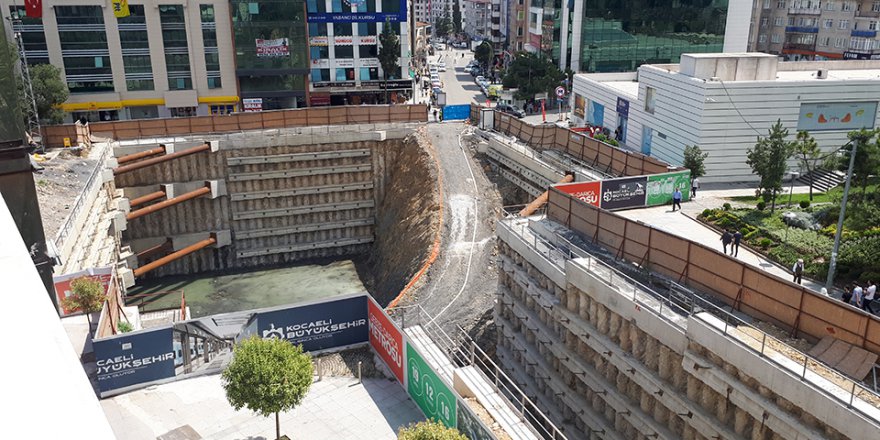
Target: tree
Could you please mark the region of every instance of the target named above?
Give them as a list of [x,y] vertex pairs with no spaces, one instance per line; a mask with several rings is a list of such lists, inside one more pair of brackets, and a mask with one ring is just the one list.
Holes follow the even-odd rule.
[[785,140],[789,133],[782,125],[780,119],[770,129],[767,137],[759,137],[755,147],[747,150],[747,162],[751,167],[754,173],[761,177],[759,187],[766,203],[772,200],[771,212],[775,211],[776,196],[782,189],[782,182],[787,169],[787,159],[791,157],[794,152],[794,143]]
[[483,41],[480,45],[476,47],[475,52],[474,58],[479,62],[482,67],[488,69],[489,64],[492,60],[494,53],[494,49],[491,43],[487,41]]
[[105,290],[101,282],[95,279],[87,277],[81,277],[73,280],[70,284],[71,290],[71,295],[62,299],[61,305],[65,310],[74,311],[81,311],[85,314],[89,327],[89,336],[92,336],[92,329],[91,314],[100,311],[106,298]]
[[398,72],[400,68],[398,64],[400,53],[400,43],[399,38],[395,31],[391,27],[390,22],[386,22],[379,37],[380,47],[378,57],[384,74],[385,94],[385,102],[388,103],[388,98],[387,83],[389,78],[394,72]]
[[518,88],[514,98],[521,100],[533,100],[536,93],[547,93],[552,95],[554,89],[561,84],[564,79],[564,73],[548,59],[526,52],[518,52],[508,67],[502,82],[505,88]]
[[435,37],[441,37],[445,38],[453,29],[453,24],[448,14],[447,14],[437,19],[434,25],[434,33]]
[[247,408],[266,418],[274,413],[276,421],[276,438],[280,438],[279,412],[290,410],[302,403],[312,383],[313,377],[313,368],[311,357],[303,352],[301,345],[296,346],[285,340],[277,339],[260,339],[256,335],[237,344],[232,360],[221,376],[227,399],[236,410]]
[[794,145],[794,149],[795,153],[798,158],[801,170],[809,176],[809,197],[812,202],[813,196],[814,178],[813,173],[817,166],[817,161],[820,159],[821,151],[815,139],[806,131],[798,131]]
[[462,16],[458,0],[453,0],[452,17],[452,29],[454,33],[459,34],[462,32]]
[[704,176],[705,172],[704,160],[708,157],[708,153],[703,153],[698,146],[695,145],[691,146],[686,146],[684,150],[684,167],[690,170],[691,178],[696,178]]
[[[50,64],[40,64],[29,67],[33,91],[39,117],[43,121],[53,124],[62,123],[64,113],[58,106],[66,101],[70,95],[66,83],[62,81],[60,69]],[[10,44],[2,55],[3,59],[2,66],[11,66],[11,69],[17,71],[19,60],[18,52],[15,46]],[[22,82],[17,80],[19,105],[22,115],[27,114],[30,104],[26,99]]]
[[[861,187],[862,193],[861,201],[865,201],[865,194],[868,182],[869,176],[876,174],[880,168],[880,139],[873,139],[877,132],[876,130],[870,130],[862,129],[862,130],[850,132],[848,136],[851,142],[857,144],[856,153],[856,157],[853,169],[852,179]],[[850,143],[842,149],[848,153],[852,151],[852,145]],[[845,154],[845,159],[849,158],[849,154]]]
[[439,422],[433,420],[429,420],[410,425],[399,430],[398,435],[398,440],[467,440],[467,437],[454,428],[448,428]]

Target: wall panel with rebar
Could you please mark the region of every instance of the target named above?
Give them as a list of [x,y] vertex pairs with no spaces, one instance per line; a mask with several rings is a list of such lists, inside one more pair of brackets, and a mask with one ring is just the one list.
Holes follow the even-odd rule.
[[710,294],[717,299],[755,318],[775,324],[796,335],[815,341],[829,335],[880,355],[880,319],[834,299],[823,295],[730,257],[715,249],[685,239],[580,201],[552,187],[549,194],[547,214],[550,219],[566,226],[586,239],[609,250],[614,255],[697,290]]

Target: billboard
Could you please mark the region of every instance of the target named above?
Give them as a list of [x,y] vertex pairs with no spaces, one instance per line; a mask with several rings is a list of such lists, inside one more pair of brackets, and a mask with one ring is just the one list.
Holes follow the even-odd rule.
[[263,102],[262,98],[242,98],[243,110],[246,112],[255,112],[262,111],[262,106]]
[[173,377],[175,376],[175,354],[172,341],[172,330],[169,326],[161,329],[127,335],[121,337],[92,341],[96,360],[98,389],[102,392]]
[[816,131],[847,130],[869,129],[874,127],[877,111],[877,102],[848,102],[826,103],[801,103],[797,130]]
[[644,207],[646,200],[646,194],[647,176],[638,176],[636,177],[631,177],[607,180],[601,182],[601,195],[600,208],[609,210],[639,207]]
[[677,187],[682,193],[682,201],[688,201],[690,196],[690,169],[685,171],[652,175],[647,175],[647,195],[646,202],[647,206],[654,206],[668,204],[672,202],[672,194]]
[[366,342],[369,340],[367,308],[367,295],[359,296],[266,312],[257,313],[258,333],[262,338],[274,338],[285,339],[296,345],[303,344],[303,351],[314,351]]
[[585,117],[586,98],[583,96],[575,93],[574,115],[582,119],[586,118]]
[[62,314],[66,315],[76,311],[62,308],[62,300],[71,295],[72,291],[70,283],[77,278],[85,277],[97,280],[101,282],[104,288],[104,293],[108,293],[112,277],[112,267],[105,267],[103,268],[93,268],[73,273],[57,276],[53,276],[53,280],[55,291],[59,306],[62,310]]
[[280,38],[276,39],[256,39],[256,55],[259,57],[284,57],[289,56],[289,46],[287,38]]
[[583,182],[558,185],[554,186],[561,191],[572,195],[576,198],[587,203],[599,207],[601,185],[601,181],[593,181],[591,182]]
[[401,384],[404,384],[404,357],[403,334],[391,321],[382,308],[370,297],[368,303],[369,328],[370,330],[369,340],[372,347],[379,355]]
[[456,395],[431,368],[408,341],[406,345],[407,361],[407,374],[408,378],[407,389],[408,393],[416,404],[421,408],[427,418],[434,418],[450,428],[455,428],[457,419],[456,408],[457,404]]

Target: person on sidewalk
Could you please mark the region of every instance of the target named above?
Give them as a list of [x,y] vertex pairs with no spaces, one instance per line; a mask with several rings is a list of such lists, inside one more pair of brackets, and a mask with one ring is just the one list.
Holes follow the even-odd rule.
[[850,284],[849,288],[844,288],[841,298],[841,301],[847,304],[849,304],[852,298],[852,296],[854,288],[854,284]]
[[697,189],[699,189],[700,183],[699,184],[699,179],[695,177],[692,181],[691,184],[691,199],[695,198],[697,193]]
[[436,123],[437,121],[438,123],[438,111],[435,107],[433,110],[433,115]]
[[876,314],[871,306],[874,300],[876,292],[876,286],[870,279],[866,285],[864,299],[862,309],[872,314]]
[[739,230],[738,230],[734,232],[733,237],[733,243],[731,249],[731,253],[734,257],[738,256],[738,251],[743,235]]
[[799,258],[792,268],[793,275],[794,273],[793,281],[801,285],[804,268],[804,260]]
[[732,241],[733,237],[729,230],[725,230],[720,239],[722,242],[725,255],[727,255],[728,251],[727,250],[728,245],[730,245]]
[[677,187],[676,187],[673,193],[673,207],[672,211],[675,212],[677,205],[679,210],[681,210],[681,204],[682,194],[679,188]]
[[864,292],[863,288],[859,285],[854,283],[854,287],[852,293],[851,304],[858,308],[862,308],[863,304],[864,296]]

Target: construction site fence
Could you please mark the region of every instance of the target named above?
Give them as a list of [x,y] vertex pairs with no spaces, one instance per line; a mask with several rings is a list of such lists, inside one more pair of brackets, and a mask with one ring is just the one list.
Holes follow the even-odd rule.
[[428,108],[422,104],[411,105],[377,105],[318,107],[307,108],[193,117],[97,122],[84,125],[72,124],[47,126],[43,128],[43,144],[49,147],[65,147],[65,137],[72,144],[89,144],[92,136],[121,140],[175,136],[180,135],[234,132],[249,130],[274,129],[308,126],[340,125],[403,122],[427,122]]
[[[530,124],[518,118],[502,112],[494,111],[494,130],[507,135],[513,136],[532,147],[543,149],[551,149],[563,152],[598,169],[615,176],[632,176],[664,173],[684,169],[679,167],[672,167],[668,164],[655,158],[614,146],[563,127],[548,123],[537,125]],[[475,123],[480,120],[480,106],[472,105],[471,116]]]
[[128,320],[123,311],[122,290],[119,285],[119,280],[114,271],[103,306],[95,335],[95,339],[107,337],[117,334],[120,319]]
[[792,336],[802,336],[815,342],[827,336],[831,336],[874,353],[880,354],[880,321],[870,314],[728,256],[717,250],[585,203],[556,189],[550,188],[547,209],[548,218],[566,226],[594,243],[611,251],[618,258],[629,261],[698,291],[706,292],[734,308],[755,318],[769,322],[788,330]]

